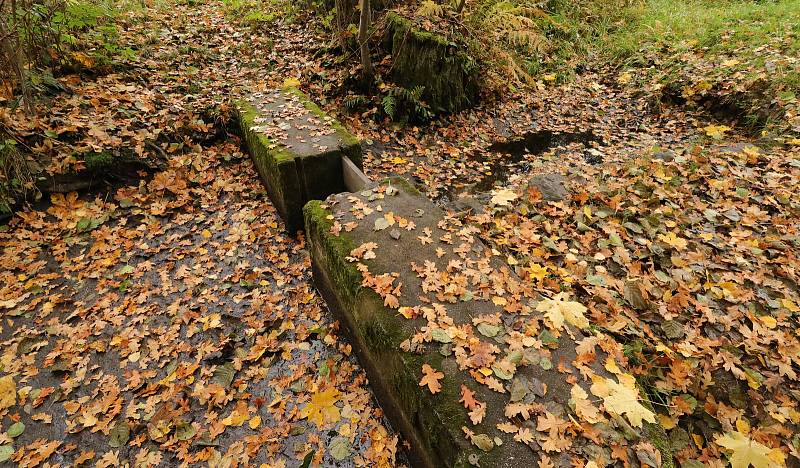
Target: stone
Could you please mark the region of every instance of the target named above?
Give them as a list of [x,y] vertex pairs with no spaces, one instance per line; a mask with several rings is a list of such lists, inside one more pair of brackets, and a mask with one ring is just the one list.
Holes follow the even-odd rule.
[[653,154],[653,158],[656,159],[666,162],[670,162],[674,161],[675,157],[675,153],[673,151],[669,150],[663,150],[657,152]]
[[568,198],[570,194],[569,193],[565,186],[566,179],[561,175],[553,173],[546,174],[543,174],[532,177],[528,184],[528,188],[536,188],[542,195],[543,200],[548,201],[562,201]]
[[595,165],[600,164],[604,161],[605,154],[600,151],[594,148],[588,148],[584,153],[584,159],[587,163]]
[[[542,403],[551,413],[568,415],[572,384],[565,377],[565,370],[578,374],[572,363],[576,358],[576,341],[585,338],[579,329],[573,328],[548,342],[547,356],[530,347],[518,357],[530,363],[548,360],[549,366],[531,365],[518,366],[513,379],[495,365],[492,370],[504,387],[503,394],[476,383],[467,370],[462,369],[447,342],[452,337],[439,333],[430,342],[414,344],[414,350],[404,351],[401,345],[428,323],[423,317],[407,318],[385,304],[383,299],[371,288],[362,286],[363,278],[356,264],[347,260],[353,250],[368,243],[376,244],[359,262],[366,266],[372,276],[396,275],[396,284],[401,284],[400,305],[430,307],[429,300],[440,302],[423,290],[422,281],[410,265],[434,264],[442,272],[451,261],[485,262],[486,267],[521,286],[522,282],[504,261],[476,239],[465,259],[453,252],[454,247],[442,239],[450,222],[457,222],[403,179],[393,178],[360,193],[331,195],[326,201],[311,201],[304,208],[308,249],[311,255],[315,285],[336,317],[367,374],[373,391],[390,421],[409,443],[411,466],[427,467],[478,466],[486,468],[536,466],[539,456],[535,440],[530,446],[514,440],[514,435],[500,431],[496,424],[509,421],[504,412],[512,396],[520,401]],[[473,326],[472,318],[499,314],[503,327],[482,327],[481,339],[502,342],[507,327],[522,318],[478,293],[465,294],[447,305],[447,314],[456,326]],[[412,220],[416,226],[398,239],[392,239],[383,231],[374,230],[375,220],[391,213],[394,219]],[[474,391],[476,400],[486,403],[486,415],[480,423],[472,425],[467,411],[460,402],[462,384]],[[434,394],[419,384],[424,363],[443,373],[441,390]],[[662,427],[647,423],[639,436],[662,449],[667,438]],[[611,374],[602,366],[606,358],[598,348],[596,361],[587,365],[598,375],[610,378]],[[556,464],[565,463],[579,452],[566,452],[552,458]],[[334,222],[356,224],[351,231],[331,230]],[[674,466],[666,448],[662,454],[665,467]],[[369,204],[373,209],[378,203],[382,210],[365,214],[361,209]],[[623,429],[609,427],[608,432],[624,438]],[[475,434],[469,441],[461,427],[466,427]],[[419,236],[428,231],[430,242],[421,243]],[[587,390],[589,383],[580,382]]]
[[303,227],[302,207],[310,200],[321,199],[346,190],[344,179],[342,158],[347,157],[360,169],[362,162],[361,147],[359,141],[344,129],[342,125],[324,113],[301,92],[292,86],[281,89],[254,93],[235,102],[239,125],[249,153],[271,200],[284,221],[288,232],[294,232]]

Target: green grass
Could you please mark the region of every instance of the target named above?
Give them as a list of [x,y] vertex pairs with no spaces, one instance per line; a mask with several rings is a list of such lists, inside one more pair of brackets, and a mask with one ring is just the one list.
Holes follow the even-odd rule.
[[[659,83],[666,89],[678,90],[691,98],[696,92],[702,94],[739,88],[738,95],[729,94],[730,99],[742,105],[742,113],[761,125],[765,123],[764,109],[768,108],[777,115],[767,117],[780,119],[787,106],[796,106],[796,97],[800,95],[800,64],[795,60],[800,54],[800,0],[607,0],[589,1],[551,0],[550,5],[552,17],[562,28],[550,28],[548,32],[553,50],[544,68],[564,74],[580,63],[614,67],[633,71],[640,85]],[[779,105],[769,104],[777,98]]]
[[[660,52],[664,50],[686,51],[701,47],[712,53],[725,53],[734,51],[743,46],[753,48],[766,44],[776,38],[781,39],[791,32],[800,33],[800,2],[786,0],[771,2],[712,0],[701,1],[651,0],[627,8],[623,15],[627,22],[599,43],[609,47],[606,52],[614,59],[622,60],[649,52]],[[788,44],[791,49],[798,50],[800,46],[796,43]]]

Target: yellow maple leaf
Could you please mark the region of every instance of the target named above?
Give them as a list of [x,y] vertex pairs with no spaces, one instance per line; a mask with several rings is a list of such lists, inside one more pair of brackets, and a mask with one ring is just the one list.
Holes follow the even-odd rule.
[[553,297],[552,299],[546,298],[537,305],[537,311],[542,312],[551,322],[556,329],[562,329],[565,321],[581,329],[585,329],[589,326],[589,322],[583,315],[587,308],[578,302],[565,300],[567,294],[562,292]]
[[311,397],[311,401],[302,409],[300,414],[301,418],[306,418],[310,421],[321,427],[329,423],[334,423],[339,421],[340,417],[340,409],[334,405],[338,400],[340,393],[337,389],[332,388],[325,391],[316,393]]
[[705,127],[704,126],[704,130],[707,135],[715,139],[719,139],[723,138],[725,133],[731,129],[730,127],[723,125],[710,125]]
[[660,234],[657,238],[665,243],[673,247],[679,251],[686,249],[688,243],[685,239],[678,237],[674,232],[670,232],[666,235]]
[[491,203],[498,206],[509,206],[512,201],[518,198],[516,193],[508,189],[500,189],[496,190],[493,190],[492,193]]
[[548,273],[548,269],[547,266],[543,266],[536,263],[532,263],[529,268],[529,272],[532,279],[540,281],[547,277]]
[[8,375],[0,378],[0,410],[8,408],[12,406],[16,403],[16,387],[12,376]]
[[732,452],[730,458],[731,468],[746,468],[751,465],[757,468],[765,468],[776,465],[769,456],[771,449],[739,432],[729,432],[716,438],[715,442],[722,447]]
[[635,385],[635,378],[628,374],[618,374],[619,382],[615,382],[611,379],[604,378],[599,376],[593,376],[593,383],[590,389],[593,394],[603,398],[603,405],[606,411],[615,415],[625,415],[633,427],[642,427],[643,420],[651,423],[655,423],[655,414],[639,402],[639,392]]

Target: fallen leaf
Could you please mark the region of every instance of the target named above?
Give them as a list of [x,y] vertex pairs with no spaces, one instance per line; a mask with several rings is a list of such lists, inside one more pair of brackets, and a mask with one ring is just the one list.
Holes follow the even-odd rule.
[[590,390],[595,395],[603,398],[603,405],[606,411],[612,414],[619,415],[625,415],[632,426],[638,428],[643,426],[643,420],[651,423],[655,423],[655,414],[640,403],[639,402],[639,392],[636,386],[634,377],[628,374],[618,374],[619,383],[599,376],[593,376],[593,383]]
[[326,426],[328,424],[338,422],[340,418],[340,409],[335,404],[338,400],[340,393],[336,388],[331,388],[327,390],[313,394],[309,403],[301,410],[300,414],[301,418],[306,418],[320,427]]
[[7,409],[16,404],[16,387],[12,376],[8,375],[0,378],[0,410]]
[[419,383],[419,386],[427,386],[429,390],[432,394],[438,393],[441,389],[441,383],[439,382],[444,376],[443,372],[438,372],[428,364],[423,364],[422,368],[423,376]]
[[586,307],[579,303],[574,301],[566,301],[567,294],[562,292],[558,294],[551,299],[547,298],[543,299],[537,306],[536,310],[543,313],[551,322],[556,329],[562,329],[565,321],[581,329],[586,329],[590,324],[583,314],[587,311]]
[[771,450],[762,444],[738,432],[728,432],[723,435],[716,438],[716,443],[732,452],[730,458],[731,468],[746,468],[751,465],[756,468],[767,468],[774,465],[768,455]]
[[511,202],[518,198],[518,195],[514,191],[507,189],[499,189],[492,191],[491,203],[498,206],[509,206]]

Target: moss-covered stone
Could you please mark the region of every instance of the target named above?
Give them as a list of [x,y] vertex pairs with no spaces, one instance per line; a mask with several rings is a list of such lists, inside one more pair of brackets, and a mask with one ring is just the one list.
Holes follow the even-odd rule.
[[394,12],[390,12],[386,17],[387,31],[386,45],[393,57],[392,78],[395,83],[408,89],[420,86],[424,87],[422,98],[434,112],[454,113],[474,105],[478,99],[479,90],[477,82],[478,68],[474,59],[465,51],[465,47],[454,43],[444,36],[419,29],[408,19]]
[[114,165],[114,157],[110,152],[104,151],[102,152],[91,152],[84,155],[84,164],[87,170],[94,173],[102,173]]
[[303,227],[302,206],[310,200],[323,199],[331,194],[344,191],[341,158],[345,155],[361,168],[361,147],[357,139],[345,130],[342,125],[327,115],[296,88],[290,87],[265,93],[260,93],[235,102],[240,129],[251,157],[273,203],[285,222],[288,231],[293,232]]

